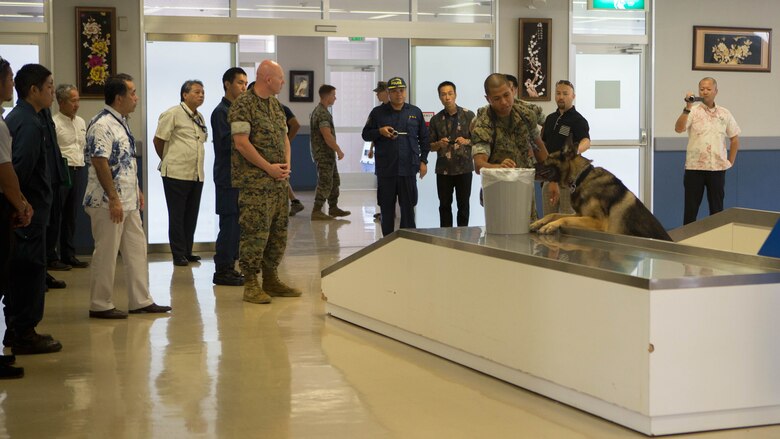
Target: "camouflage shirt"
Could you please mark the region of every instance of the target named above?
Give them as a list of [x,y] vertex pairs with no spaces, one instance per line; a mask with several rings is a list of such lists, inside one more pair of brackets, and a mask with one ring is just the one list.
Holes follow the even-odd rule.
[[[250,143],[256,148],[257,152],[271,164],[286,163],[285,144],[287,129],[285,114],[279,101],[273,96],[263,100],[250,89],[239,96],[230,107],[228,117],[231,129],[231,135],[242,134],[248,134]],[[238,152],[233,142],[231,161],[231,175],[233,185],[238,188],[261,188],[270,181],[274,181],[267,173],[248,161]]]
[[[457,107],[457,113],[451,117],[444,109],[431,118],[429,129],[429,138],[431,143],[437,142],[441,139],[447,137],[452,142],[459,137],[471,139],[470,125],[475,117],[474,113],[461,107]],[[436,173],[446,175],[459,175],[473,172],[474,168],[470,145],[460,146],[451,143],[437,151]]]
[[[535,113],[535,117],[537,125],[541,125],[543,126],[546,120],[546,116],[542,107],[532,103],[520,100],[518,97],[514,99],[515,104],[519,104],[529,109]],[[487,106],[478,109],[477,116],[478,117],[489,107]]]
[[322,104],[318,104],[312,113],[310,118],[311,138],[311,149],[312,157],[316,160],[320,158],[336,158],[336,152],[327,145],[319,128],[329,128],[334,140],[336,137],[332,114]]
[[532,151],[533,140],[539,136],[539,130],[537,124],[537,114],[527,106],[516,101],[510,113],[508,125],[502,124],[491,108],[485,107],[476,118],[475,125],[471,133],[472,145],[472,155],[483,154],[488,155],[488,163],[498,164],[507,158],[512,159],[518,167],[525,168],[533,167]]

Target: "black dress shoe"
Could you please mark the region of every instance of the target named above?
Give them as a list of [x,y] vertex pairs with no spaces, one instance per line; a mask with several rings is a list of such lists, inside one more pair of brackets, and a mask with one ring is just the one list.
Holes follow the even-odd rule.
[[75,268],[86,268],[90,265],[89,264],[88,262],[82,261],[74,257],[70,258],[66,258],[61,261]]
[[50,261],[47,265],[47,269],[53,271],[67,271],[72,269],[72,266],[63,262],[59,260],[53,260],[55,261]]
[[59,341],[49,338],[44,337],[38,334],[33,331],[33,332],[24,336],[18,336],[11,348],[13,355],[28,355],[59,352],[62,348],[62,346]]
[[125,319],[129,316],[126,313],[115,308],[110,309],[102,311],[95,311],[89,310],[89,318],[110,319]]
[[189,264],[188,260],[183,256],[174,256],[173,259],[173,264],[176,266],[188,266]]
[[0,379],[16,379],[24,377],[24,368],[9,366],[11,365],[0,364]]
[[[3,345],[6,347],[12,347],[16,339],[16,334],[14,330],[10,329],[6,329],[3,339]],[[49,340],[53,340],[53,337],[49,334],[37,334],[38,336],[49,339]],[[0,357],[0,365],[3,361]],[[14,356],[9,356],[12,357]]]
[[145,307],[132,310],[129,311],[129,313],[134,314],[157,313],[165,313],[170,311],[173,309],[169,306],[161,306],[154,303]]
[[185,256],[186,260],[190,262],[197,262],[201,260],[202,259],[200,256],[191,254]]
[[232,286],[244,286],[244,278],[239,274],[233,270],[227,270],[225,271],[216,272],[213,276],[213,283],[217,285]]
[[54,277],[47,273],[46,278],[46,286],[47,288],[56,289],[62,289],[66,288],[66,284],[65,281],[56,279]]
[[0,366],[10,366],[16,363],[16,359],[15,355],[0,355]]

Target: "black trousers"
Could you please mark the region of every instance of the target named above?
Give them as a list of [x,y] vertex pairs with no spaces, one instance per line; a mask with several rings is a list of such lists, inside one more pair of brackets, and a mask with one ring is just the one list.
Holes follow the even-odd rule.
[[26,227],[14,229],[11,235],[9,262],[9,276],[8,287],[5,293],[4,302],[5,306],[4,310],[7,328],[13,329],[17,334],[23,334],[36,327],[43,317],[45,293],[46,263],[46,249],[45,245],[46,227],[41,224],[32,224]]
[[468,226],[470,211],[470,200],[472,180],[473,176],[471,172],[466,174],[453,175],[436,174],[438,197],[440,202],[439,206],[440,222],[440,227],[452,227],[453,223],[452,207],[453,195],[453,190],[455,191],[457,208],[457,227]]
[[216,203],[216,212],[219,216],[219,231],[216,239],[214,260],[217,272],[233,269],[239,254],[240,233],[238,200],[239,190],[235,188],[223,187],[218,186],[215,193]]
[[194,235],[196,229],[200,203],[203,186],[203,182],[173,179],[168,177],[162,177],[168,213],[169,230],[168,234],[171,251],[174,257],[184,257],[192,254]]
[[381,224],[383,236],[386,236],[393,232],[395,220],[395,208],[397,200],[401,212],[400,228],[416,228],[414,207],[417,205],[418,195],[416,181],[416,176],[402,176],[378,177],[378,184],[377,193],[381,214]]
[[46,228],[46,244],[45,253],[47,262],[51,262],[59,259],[56,246],[59,239],[62,210],[62,204],[60,196],[60,192],[61,186],[58,184],[52,184],[52,199],[49,222]]
[[726,171],[717,171],[685,170],[684,177],[684,225],[696,221],[705,188],[706,188],[710,215],[717,213],[723,210],[723,202],[725,194],[725,175]]
[[14,209],[1,192],[0,194],[0,299],[1,301],[8,287],[9,275],[9,258],[11,247],[12,232],[11,227],[11,215]]
[[61,213],[61,220],[59,230],[59,251],[60,259],[65,260],[69,260],[75,258],[76,254],[73,239],[75,233],[77,216],[79,208],[81,208],[85,188],[84,183],[86,179],[86,171],[85,167],[68,167],[72,184],[71,188],[63,186],[60,189]]

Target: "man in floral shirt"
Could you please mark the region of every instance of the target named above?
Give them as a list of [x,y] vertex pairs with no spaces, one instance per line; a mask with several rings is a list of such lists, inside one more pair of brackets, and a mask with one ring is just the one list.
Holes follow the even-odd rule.
[[468,226],[471,188],[472,179],[474,168],[471,153],[470,126],[475,116],[472,111],[457,106],[456,101],[457,96],[455,83],[444,81],[438,87],[439,98],[445,108],[430,120],[430,150],[437,152],[436,171],[438,196],[440,201],[439,209],[440,227],[452,227],[453,223],[452,207],[453,189],[456,193],[457,207],[457,227]]
[[[725,171],[734,165],[739,145],[739,135],[741,131],[730,111],[714,103],[718,92],[716,79],[706,76],[699,83],[699,94],[702,104],[693,106],[692,93],[688,93],[685,99],[686,105],[675,124],[675,131],[679,133],[687,131],[689,136],[686,156],[684,180],[685,195],[684,208],[684,225],[696,221],[700,204],[706,186],[710,215],[722,211],[725,192]],[[727,154],[724,140],[728,137],[730,146]]]
[[92,259],[90,280],[91,302],[89,314],[90,318],[113,319],[127,319],[127,313],[116,309],[112,302],[115,268],[118,253],[121,249],[125,269],[130,313],[166,313],[172,308],[155,304],[149,292],[149,280],[145,237],[140,214],[144,204],[143,195],[138,184],[135,151],[135,142],[126,120],[129,114],[133,112],[138,100],[132,77],[124,73],[108,79],[105,86],[105,108],[90,121],[87,133],[87,159],[90,163],[88,181],[84,202],[86,212],[90,216],[95,247]]

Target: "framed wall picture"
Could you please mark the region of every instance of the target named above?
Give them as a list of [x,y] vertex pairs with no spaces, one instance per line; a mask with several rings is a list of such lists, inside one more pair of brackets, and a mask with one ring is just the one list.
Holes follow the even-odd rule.
[[104,8],[76,7],[77,87],[82,98],[104,98],[104,85],[109,76],[116,74],[116,8]]
[[693,26],[693,52],[692,69],[698,70],[761,72],[771,72],[771,29],[759,28]]
[[289,102],[313,102],[314,98],[313,94],[314,82],[314,71],[295,71],[291,70],[289,73],[290,77],[289,84]]
[[519,86],[521,93],[521,99],[533,101],[547,101],[551,100],[550,80],[549,76],[550,70],[551,48],[551,31],[552,19],[519,18],[519,54],[518,58]]

